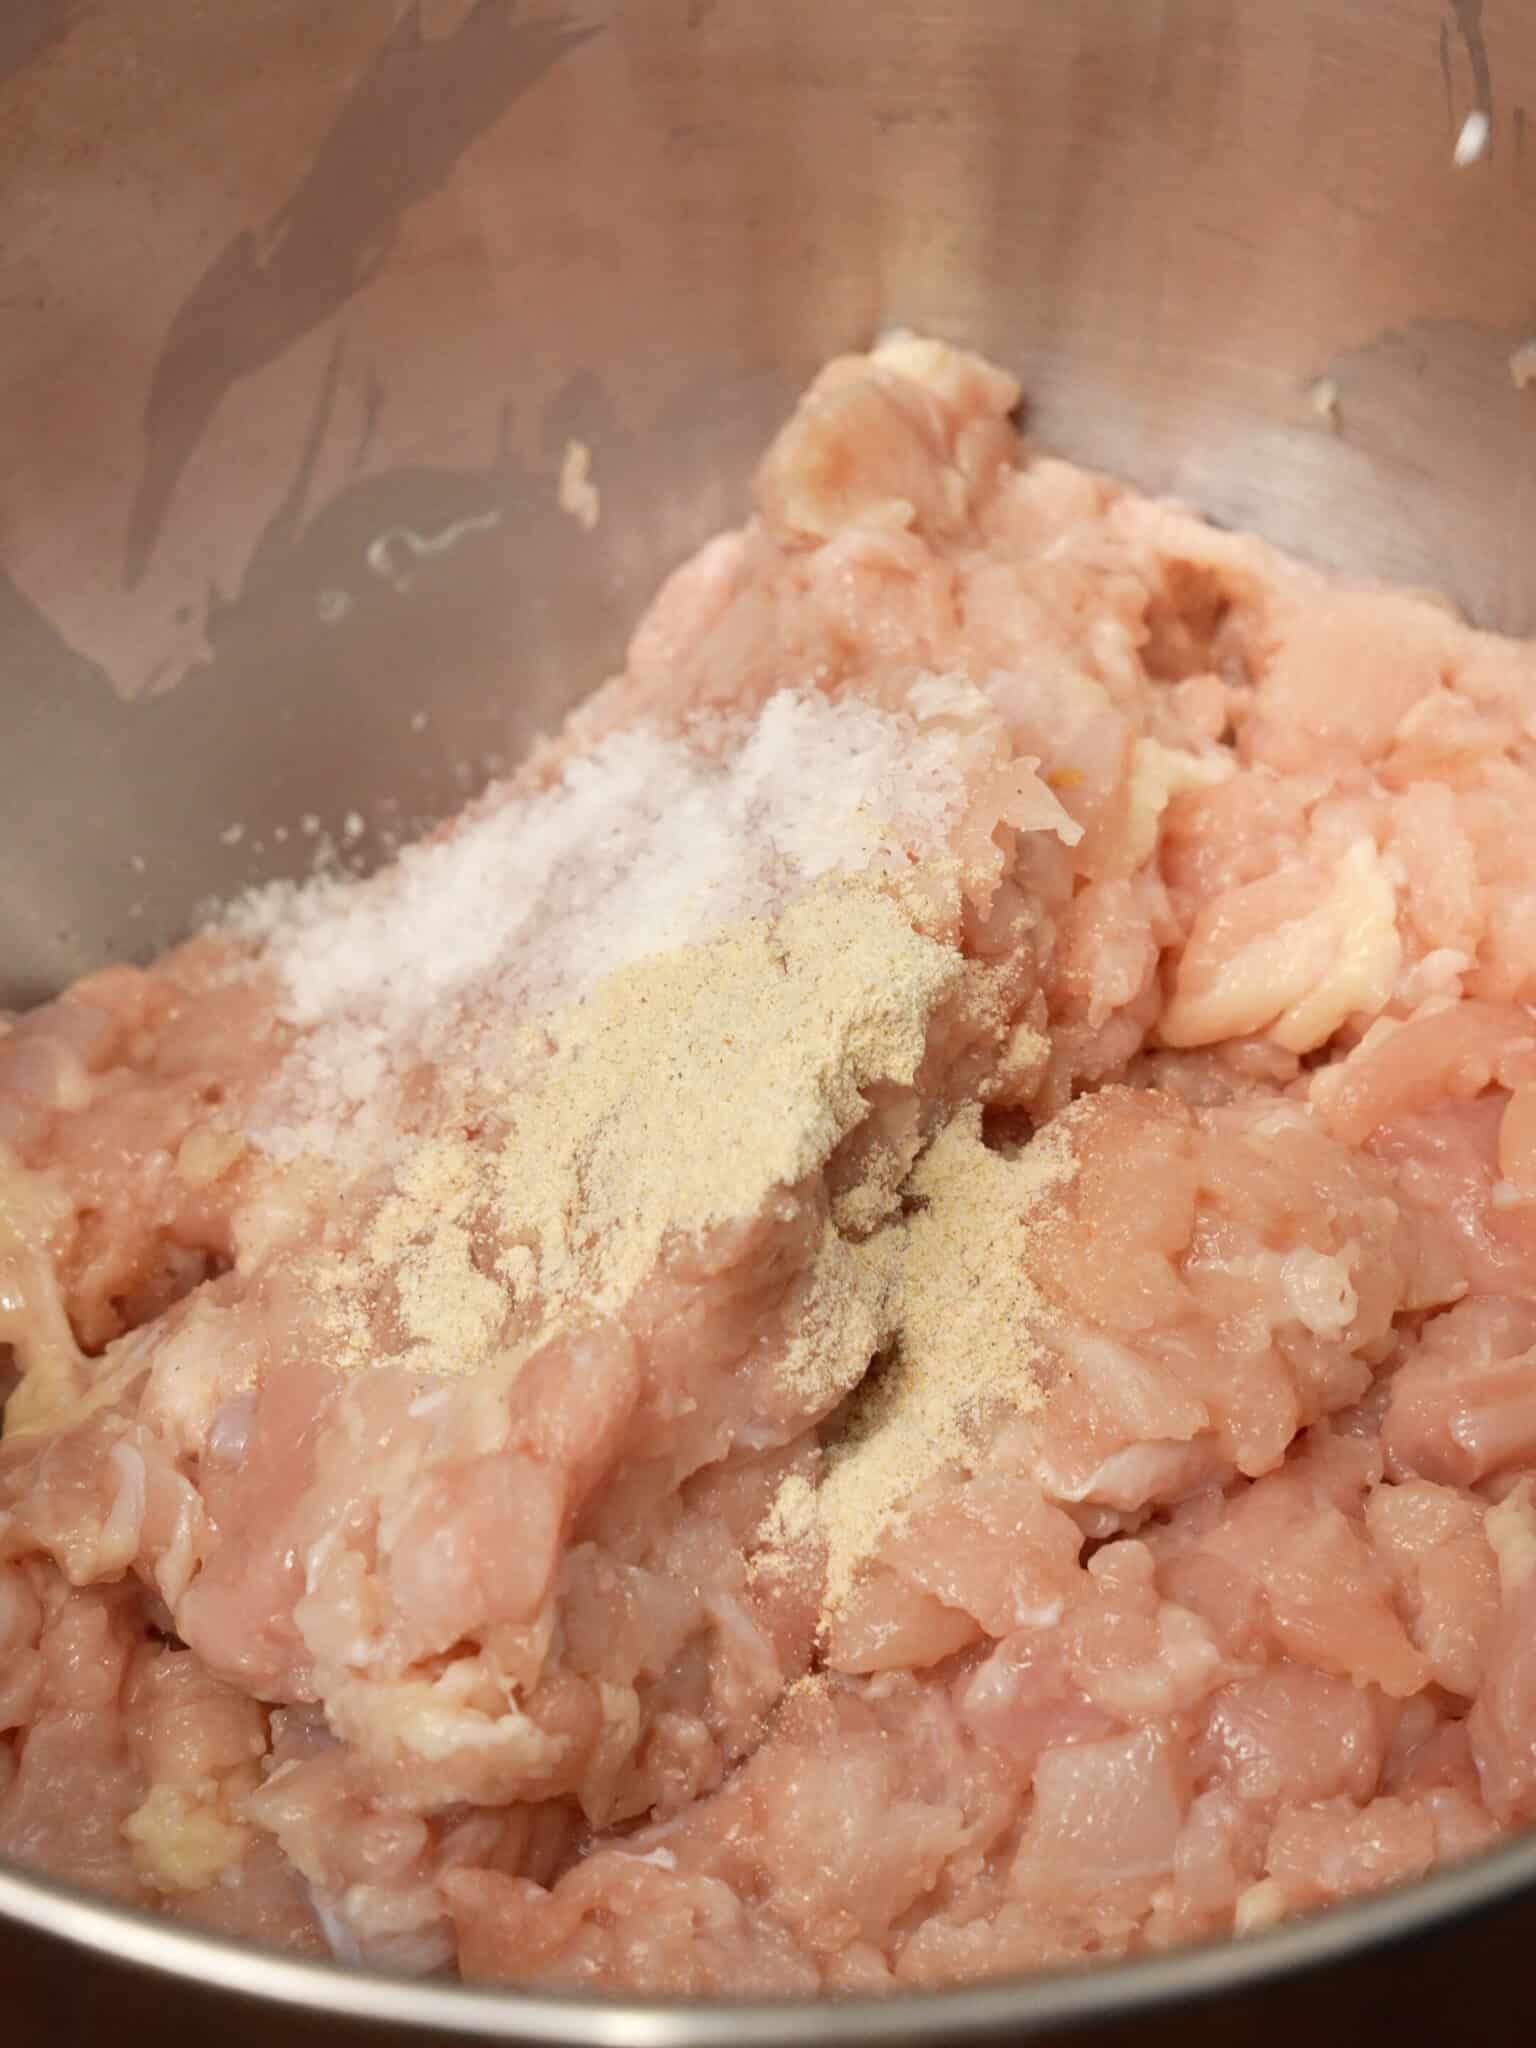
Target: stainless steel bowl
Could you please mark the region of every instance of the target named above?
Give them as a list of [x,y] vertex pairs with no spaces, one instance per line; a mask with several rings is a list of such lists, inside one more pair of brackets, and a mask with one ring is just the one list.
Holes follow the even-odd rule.
[[[617,660],[625,624],[682,552],[741,508],[748,461],[820,360],[902,323],[987,349],[1025,379],[1037,439],[1339,567],[1439,586],[1481,623],[1521,633],[1536,627],[1536,390],[1518,390],[1509,358],[1536,333],[1536,12],[1516,0],[884,0],[14,0],[0,8],[0,452],[0,1003],[27,1002],[112,955],[142,956],[183,930],[207,898],[307,863],[322,832],[364,861],[509,759]],[[308,2039],[340,2019],[504,2039],[666,2044],[1112,2034],[1180,2006],[1180,2040],[1268,2015],[1318,2029],[1356,2011],[1422,2018],[1530,1946],[1533,1844],[1407,1892],[1243,1946],[893,2006],[665,2009],[395,1986],[213,1944],[0,1871],[0,1985],[48,2014],[265,2036]],[[570,444],[588,448],[603,515],[590,533],[558,501]],[[1489,116],[1487,152],[1457,168],[1457,138]],[[1412,1969],[1385,1944],[1433,1928]]]

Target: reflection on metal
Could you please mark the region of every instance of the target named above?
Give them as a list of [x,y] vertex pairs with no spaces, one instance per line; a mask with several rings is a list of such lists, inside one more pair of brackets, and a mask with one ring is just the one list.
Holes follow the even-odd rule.
[[468,534],[494,530],[501,522],[501,510],[494,507],[481,514],[459,519],[433,534],[423,535],[408,527],[394,526],[381,533],[367,545],[365,556],[370,572],[400,592],[409,591],[414,581],[411,563],[445,554]]
[[1458,135],[1453,151],[1453,162],[1457,168],[1465,168],[1483,159],[1488,153],[1491,135],[1491,123],[1488,115],[1479,109],[1466,116]]
[[597,525],[601,512],[601,492],[591,476],[591,450],[585,442],[572,438],[566,444],[557,487],[557,501],[562,511],[574,519],[584,531],[591,532]]
[[[948,2048],[977,2044],[1136,2048],[1161,2048],[1164,2043],[1296,2040],[1332,2045],[1364,2037],[1383,2021],[1408,2041],[1423,2037],[1415,2021],[1437,1976],[1452,1982],[1458,2011],[1490,2012],[1485,1985],[1459,1977],[1454,1964],[1476,1933],[1455,1923],[1536,1886],[1536,1838],[1528,1838],[1435,1877],[1234,1942],[1218,1942],[1129,1962],[1066,1970],[950,1991],[812,2001],[629,2000],[411,1981],[263,1952],[20,1874],[0,1862],[0,1910],[70,1943],[156,1972],[143,1984],[117,1977],[113,1989],[153,2026],[155,2038],[201,2043],[210,2037],[195,2025],[176,2027],[175,1980],[258,2001],[252,2014],[235,2002],[224,2007],[231,2021],[249,2019],[239,2041],[265,2044],[276,2026],[286,2047],[330,2048],[359,2039],[341,2021],[373,2025],[361,2039],[380,2048],[404,2048],[424,2036],[434,2048],[488,2041],[567,2048]],[[1497,1942],[1483,1951],[1483,1963],[1518,1971],[1528,1945],[1507,1913]],[[1345,1974],[1354,1958],[1373,1953],[1377,1967],[1354,1979]],[[1504,1995],[1515,2018],[1524,1986],[1512,1977]],[[82,1966],[65,1951],[57,1956],[59,1973]],[[1497,2028],[1472,2035],[1490,2041],[1509,2037]]]
[[1451,10],[1460,36],[1465,47],[1473,78],[1475,105],[1491,118],[1494,105],[1491,69],[1483,28],[1484,0],[1450,0]]
[[0,80],[20,70],[63,40],[80,11],[84,0],[6,0],[0,11]]
[[408,6],[349,93],[332,127],[283,207],[261,229],[237,233],[197,280],[177,315],[161,352],[144,415],[146,457],[130,521],[125,568],[130,583],[143,575],[177,483],[217,408],[233,387],[335,314],[389,259],[405,212],[442,188],[463,151],[564,55],[591,35],[560,12],[528,15],[516,0],[478,0],[448,35],[424,38],[418,6]]
[[34,61],[66,37],[80,16],[84,0],[7,0],[0,12],[0,78],[6,78]]

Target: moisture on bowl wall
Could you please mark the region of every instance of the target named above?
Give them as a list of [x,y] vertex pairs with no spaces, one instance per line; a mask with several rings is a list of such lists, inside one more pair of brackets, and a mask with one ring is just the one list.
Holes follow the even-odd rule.
[[19,1373],[0,1450],[0,1854],[219,1929],[413,1972],[682,1993],[847,1992],[940,1983],[1238,1932],[1428,1871],[1536,1818],[1536,1170],[1536,656],[1411,593],[1353,588],[1019,445],[1013,382],[975,357],[905,337],[826,369],[759,469],[756,516],[677,573],[635,633],[627,666],[511,779],[375,878],[264,891],[151,969],[100,972],[0,1035],[0,1332]]

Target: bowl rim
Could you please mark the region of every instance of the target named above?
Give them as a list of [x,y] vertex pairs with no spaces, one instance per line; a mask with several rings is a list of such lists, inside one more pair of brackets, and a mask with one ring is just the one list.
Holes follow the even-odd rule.
[[319,2016],[557,2048],[711,2048],[727,2037],[735,2048],[786,2048],[786,2044],[874,2044],[913,2040],[1020,2040],[1047,2029],[1136,2016],[1256,1988],[1395,1944],[1536,1889],[1536,1831],[1440,1872],[1263,1932],[1178,1948],[1128,1961],[1071,1967],[946,1989],[841,1999],[710,2000],[645,1999],[408,1979],[276,1951],[190,1928],[0,1862],[0,1917],[130,1966],[276,2007],[309,2011]]

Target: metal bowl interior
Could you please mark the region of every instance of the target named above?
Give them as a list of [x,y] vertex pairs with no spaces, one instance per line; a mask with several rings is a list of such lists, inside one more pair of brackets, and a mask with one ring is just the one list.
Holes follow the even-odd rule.
[[[1483,625],[1524,634],[1536,626],[1536,392],[1518,389],[1509,358],[1534,332],[1536,17],[1520,0],[1141,0],[596,0],[244,1],[12,0],[0,29],[0,170],[12,278],[0,340],[0,934],[0,1003],[24,1004],[111,957],[143,957],[185,930],[207,900],[304,865],[323,831],[364,862],[451,807],[605,674],[649,589],[705,533],[743,511],[750,460],[820,360],[902,323],[986,349],[1024,378],[1037,440],[1348,571],[1437,586]],[[1019,2035],[1279,1980],[1445,1922],[1536,1881],[1533,1843],[1425,1884],[1243,1945],[887,2006],[663,2008],[394,1985],[227,1947],[0,1870],[0,1912],[88,1949],[305,2011],[507,2039],[664,2044]],[[591,533],[559,509],[558,473],[573,441],[589,449],[603,514]],[[1471,113],[1492,116],[1484,157],[1456,168],[1455,141]]]
[[[1313,2039],[1344,2042],[1362,2020],[1426,2017],[1432,1989],[1421,1966],[1396,1962],[1404,1943],[1438,1935],[1536,1885],[1536,1839],[1525,1839],[1432,1878],[1253,1937],[1127,1962],[885,1999],[694,2002],[603,1998],[411,1981],[279,1956],[205,1936],[0,1867],[0,1913],[83,1950],[243,2001],[253,2040],[278,2023],[289,2042],[427,2038],[439,2042],[495,2041],[565,2048],[748,2048],[895,2048],[895,2044],[1159,2040],[1159,2022],[1184,2045],[1229,2038],[1235,2014],[1244,2014],[1250,2039],[1293,2038],[1298,2015],[1305,2013]],[[1373,1955],[1392,1974],[1341,1984],[1338,1971],[1363,1954]],[[1395,1980],[1409,1995],[1390,2013],[1383,1987]],[[1464,2011],[1479,2010],[1476,1988],[1466,1987]],[[1513,1959],[1528,1960],[1528,1926]]]

